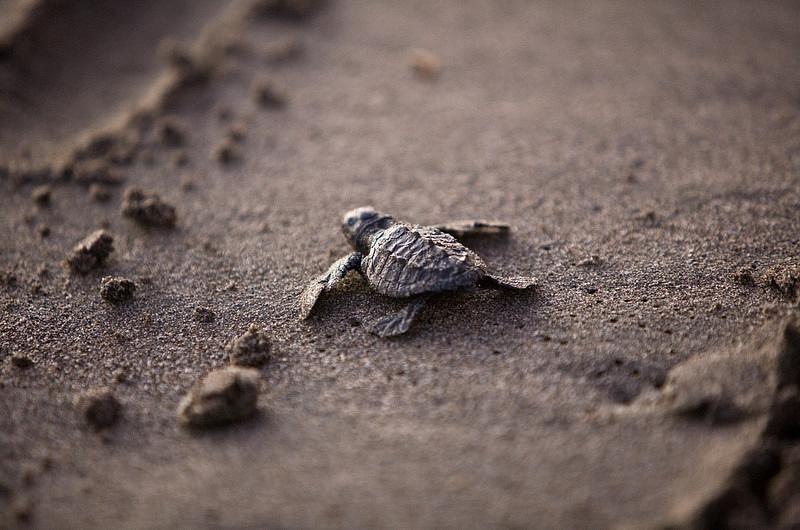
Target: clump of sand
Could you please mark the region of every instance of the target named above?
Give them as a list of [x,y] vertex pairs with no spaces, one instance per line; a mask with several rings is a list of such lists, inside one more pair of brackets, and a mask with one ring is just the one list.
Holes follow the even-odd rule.
[[124,179],[121,173],[116,168],[112,167],[107,160],[101,159],[77,161],[72,167],[72,178],[74,182],[83,185],[90,185],[96,183],[100,183],[110,185],[118,185],[122,183]]
[[52,193],[52,187],[48,185],[41,185],[36,187],[32,190],[31,197],[34,202],[41,206],[46,206],[51,203]]
[[158,194],[142,190],[138,188],[128,188],[124,195],[122,207],[122,214],[142,224],[147,225],[165,227],[169,228],[174,226],[177,218],[176,211],[174,206],[162,200]]
[[113,250],[113,237],[107,232],[101,229],[90,234],[76,245],[73,249],[71,254],[66,258],[66,263],[73,272],[84,274],[102,265]]
[[271,358],[271,341],[269,336],[260,327],[255,324],[251,324],[248,330],[243,334],[231,340],[226,347],[226,351],[228,351],[231,364],[235,365],[255,367],[265,364]]
[[28,356],[17,352],[10,356],[10,360],[11,364],[17,368],[24,369],[30,368],[34,365],[34,361]]
[[122,406],[111,390],[107,388],[100,388],[90,390],[78,396],[75,400],[75,406],[83,420],[94,429],[97,430],[108,428],[115,424],[121,416],[122,412]]
[[126,278],[118,277],[104,276],[101,281],[100,294],[103,299],[113,304],[119,304],[132,300],[137,287],[133,281]]
[[216,318],[216,314],[211,308],[203,306],[195,308],[193,315],[194,320],[201,323],[208,323],[213,322]]
[[419,48],[411,49],[409,61],[412,69],[418,78],[425,80],[433,80],[439,76],[442,68],[441,61],[434,53],[428,50]]
[[234,140],[229,137],[226,137],[212,150],[212,158],[225,165],[230,164],[238,160],[241,156]]
[[186,136],[185,127],[179,120],[169,117],[164,117],[158,121],[157,125],[158,135],[163,144],[169,147],[178,147],[184,144]]
[[302,40],[295,36],[291,36],[286,38],[278,40],[266,46],[263,50],[263,56],[266,62],[271,63],[282,63],[297,58],[303,54],[305,48]]
[[800,293],[800,263],[789,263],[791,264],[778,265],[768,268],[764,273],[763,278],[766,285],[779,292],[780,294],[789,299],[796,299]]
[[109,189],[104,185],[99,183],[92,183],[89,187],[89,195],[92,201],[100,203],[108,201],[111,197],[111,193]]
[[253,98],[257,104],[264,108],[271,108],[275,109],[285,107],[288,101],[288,97],[284,91],[276,86],[274,82],[262,79],[255,83],[253,89]]
[[188,428],[211,428],[233,423],[247,419],[255,414],[257,405],[259,374],[255,369],[233,367],[225,367],[211,372],[195,384],[191,390],[181,401],[177,410],[178,421]]

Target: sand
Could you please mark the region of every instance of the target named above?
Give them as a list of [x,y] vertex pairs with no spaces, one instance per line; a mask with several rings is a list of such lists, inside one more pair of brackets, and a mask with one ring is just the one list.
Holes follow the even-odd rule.
[[[373,2],[329,0],[302,17],[286,16],[286,5],[253,11],[247,2],[188,1],[81,4],[2,0],[0,18],[0,526],[108,528],[360,528],[440,527],[645,528],[674,525],[788,526],[797,515],[791,484],[799,474],[793,409],[798,383],[785,384],[786,319],[796,312],[800,227],[800,15],[795,2],[554,2]],[[512,226],[508,238],[478,237],[467,242],[499,274],[536,276],[541,284],[530,294],[482,290],[443,296],[432,302],[406,337],[386,341],[369,334],[366,325],[403,305],[375,294],[355,275],[321,301],[312,320],[299,322],[297,302],[304,285],[349,251],[338,224],[345,210],[368,204],[412,222],[436,224],[465,219],[496,219]],[[224,346],[254,323],[271,338],[271,361],[259,368],[258,414],[227,427],[198,432],[181,427],[175,409],[198,380],[230,363]],[[74,408],[77,395],[108,387],[124,412],[112,426],[95,432]],[[113,251],[80,275],[60,265],[79,241],[100,228],[113,234]],[[175,211],[166,227],[121,215],[126,188],[146,190]],[[102,276],[129,278],[137,294],[125,304],[109,304],[97,294]],[[436,75],[421,77],[408,60],[421,49],[437,60]],[[262,105],[259,87],[279,87],[284,106]],[[41,185],[50,186],[46,204],[31,198]]]

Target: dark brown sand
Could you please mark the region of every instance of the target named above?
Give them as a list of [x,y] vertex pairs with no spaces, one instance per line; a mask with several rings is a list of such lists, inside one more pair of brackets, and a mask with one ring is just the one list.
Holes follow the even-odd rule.
[[[797,520],[797,388],[791,367],[800,353],[784,336],[783,319],[797,309],[800,213],[800,14],[797,2],[636,2],[327,1],[305,19],[252,12],[245,3],[206,1],[87,2],[0,0],[0,526],[55,528],[394,528],[427,527],[648,528],[668,524],[775,526]],[[297,297],[308,281],[349,250],[338,226],[342,212],[365,203],[420,224],[480,217],[510,222],[511,237],[468,241],[498,272],[539,276],[541,288],[524,294],[482,291],[444,296],[432,303],[408,335],[392,341],[370,336],[363,326],[401,305],[376,295],[356,275],[322,302],[310,322],[297,322]],[[210,432],[182,429],[175,408],[198,379],[229,362],[225,346],[253,323],[271,336],[271,360],[260,368],[259,413],[246,421]],[[175,209],[175,228],[166,229],[122,215],[123,189],[150,190]],[[78,275],[59,265],[82,238],[100,228],[114,234],[114,251],[97,267]],[[115,424],[96,433],[78,413],[75,397],[108,386],[123,407]],[[127,304],[108,304],[97,293],[102,276],[127,277],[138,286]],[[409,61],[413,49],[428,50],[440,63],[436,76],[420,80]],[[262,107],[253,92],[265,83],[280,88],[287,105]],[[35,185],[51,185],[47,206],[30,199]],[[303,50],[275,61],[275,49],[300,42]],[[215,160],[220,144],[232,147],[228,164]],[[109,200],[100,202],[88,185],[100,181]],[[215,317],[197,318],[198,307]]]

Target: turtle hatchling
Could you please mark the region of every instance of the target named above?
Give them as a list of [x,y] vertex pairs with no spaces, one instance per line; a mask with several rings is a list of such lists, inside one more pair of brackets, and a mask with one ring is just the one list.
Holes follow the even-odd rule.
[[408,300],[406,308],[382,318],[372,325],[370,331],[382,337],[396,336],[406,332],[431,296],[442,292],[479,287],[525,289],[535,286],[536,279],[528,277],[502,277],[489,273],[484,262],[477,254],[460,243],[456,237],[479,234],[504,234],[510,230],[507,224],[482,221],[463,221],[436,226],[414,225],[397,220],[370,207],[361,207],[348,212],[343,219],[342,229],[354,252],[334,262],[325,273],[314,279],[304,290],[300,299],[300,316],[304,319],[309,316],[322,293],[329,291],[351,271],[355,270],[364,276],[373,289],[386,296]]

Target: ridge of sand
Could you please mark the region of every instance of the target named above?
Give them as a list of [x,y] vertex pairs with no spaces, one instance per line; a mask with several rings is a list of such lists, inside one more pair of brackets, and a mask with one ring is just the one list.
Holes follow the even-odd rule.
[[188,52],[205,53],[203,36],[214,30],[205,26],[222,24],[227,20],[224,12],[242,3],[234,1],[164,2],[149,1],[112,5],[104,1],[85,2],[79,8],[57,0],[21,3],[16,25],[9,28],[0,63],[0,93],[5,95],[0,105],[0,118],[5,124],[0,137],[0,159],[5,161],[4,173],[17,180],[54,180],[77,158],[110,136],[128,127],[144,113],[158,107],[185,78],[185,74],[169,67],[158,52],[167,38],[181,40],[202,36],[194,45],[184,45]]

